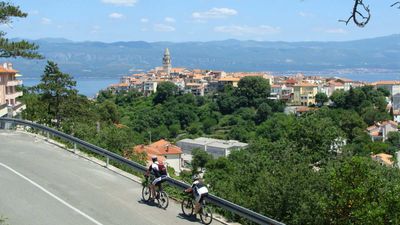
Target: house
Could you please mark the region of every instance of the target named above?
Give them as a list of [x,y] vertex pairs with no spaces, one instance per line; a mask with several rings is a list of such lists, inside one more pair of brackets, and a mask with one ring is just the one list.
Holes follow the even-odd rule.
[[218,87],[219,89],[223,89],[225,85],[232,85],[234,87],[238,87],[238,84],[240,80],[240,78],[236,77],[223,77],[218,79]]
[[17,91],[17,86],[22,85],[22,81],[17,79],[18,75],[17,72],[19,71],[13,69],[11,63],[4,63],[0,68],[0,117],[7,116],[5,115],[15,116],[19,113],[26,108],[23,104],[17,101],[17,98],[23,95],[22,91]]
[[344,91],[345,90],[345,86],[342,82],[338,82],[333,80],[329,80],[321,89],[320,92],[324,93],[329,97],[336,91],[340,91],[340,90]]
[[398,93],[392,96],[392,104],[393,110],[400,110],[400,93]]
[[247,143],[243,143],[235,140],[224,140],[201,137],[200,138],[194,139],[184,139],[177,142],[177,146],[181,147],[181,148],[185,154],[192,154],[192,150],[198,148],[203,150],[210,154],[215,158],[224,157],[228,156],[233,150],[246,148],[248,145]]
[[185,93],[191,93],[196,96],[204,96],[204,95],[206,91],[206,83],[186,83],[185,86]]
[[142,83],[143,87],[142,89],[143,91],[143,95],[145,96],[149,96],[154,93],[156,92],[158,84],[158,82],[153,80],[149,80]]
[[400,93],[400,81],[378,81],[370,84],[376,88],[381,88],[385,89],[389,91],[391,96],[395,95],[399,93]]
[[287,87],[284,85],[271,85],[271,91],[269,99],[277,100],[281,99],[282,95],[282,90]]
[[299,83],[293,86],[294,90],[294,94],[293,103],[297,105],[306,106],[316,105],[315,104],[315,96],[318,92],[318,85],[309,83]]
[[379,153],[381,154],[371,155],[371,158],[375,161],[379,162],[381,165],[390,166],[388,167],[393,167],[394,163],[393,158],[393,156],[388,154],[383,153]]
[[181,148],[163,139],[162,139],[149,145],[138,145],[133,148],[134,152],[138,153],[142,153],[144,152],[147,156],[147,161],[151,162],[151,156],[156,155],[160,161],[162,161],[168,166],[174,168],[175,171],[180,172],[182,167],[182,152]]
[[398,131],[398,123],[394,121],[388,120],[390,121],[384,121],[371,126],[367,128],[367,131],[371,137],[372,140],[375,141],[383,141],[383,142],[387,140],[389,132],[394,132]]
[[398,123],[400,123],[400,110],[393,110],[393,120]]

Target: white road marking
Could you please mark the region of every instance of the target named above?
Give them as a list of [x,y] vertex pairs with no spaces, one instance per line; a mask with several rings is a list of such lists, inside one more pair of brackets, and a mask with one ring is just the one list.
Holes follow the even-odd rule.
[[65,201],[60,198],[35,182],[28,178],[23,175],[10,167],[0,162],[0,166],[1,166],[9,170],[15,174],[22,178],[41,190],[55,199],[69,208],[73,210],[81,215],[94,223],[94,224],[99,225],[104,225],[85,213],[81,211]]

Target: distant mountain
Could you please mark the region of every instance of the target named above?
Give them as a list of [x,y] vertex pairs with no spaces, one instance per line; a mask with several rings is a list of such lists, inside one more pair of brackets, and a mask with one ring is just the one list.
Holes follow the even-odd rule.
[[[99,42],[75,42],[60,38],[47,38],[34,41],[40,45],[40,51],[47,59],[56,61],[63,71],[67,72],[76,77],[117,77],[142,70],[146,71],[160,65],[164,49],[169,47],[172,57],[172,63],[174,67],[196,68],[217,70],[234,71],[314,71],[348,69],[358,68],[400,70],[400,34],[388,36],[361,40],[341,42],[267,42],[230,40],[206,42],[186,42],[182,43],[162,42],[156,42],[152,43],[140,41],[107,43]],[[19,70],[27,77],[38,77],[42,73],[46,60],[35,60],[13,59],[14,67]]]

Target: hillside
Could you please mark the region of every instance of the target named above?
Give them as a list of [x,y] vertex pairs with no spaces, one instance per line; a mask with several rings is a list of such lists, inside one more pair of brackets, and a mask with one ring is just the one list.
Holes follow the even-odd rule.
[[[151,43],[140,41],[107,43],[97,42],[75,42],[59,38],[51,38],[32,40],[40,45],[40,51],[47,59],[57,61],[63,70],[77,77],[112,77],[119,76],[139,70],[146,70],[160,65],[163,52],[166,47],[170,48],[173,65],[177,67],[198,68],[231,71],[278,71],[298,70],[315,71],[359,68],[400,70],[400,35],[392,35],[384,37],[344,42],[268,42],[231,40],[207,42],[186,42],[182,43],[160,42]],[[30,77],[36,77],[40,75],[46,60],[39,61],[31,60],[16,59],[11,60],[24,75]]]

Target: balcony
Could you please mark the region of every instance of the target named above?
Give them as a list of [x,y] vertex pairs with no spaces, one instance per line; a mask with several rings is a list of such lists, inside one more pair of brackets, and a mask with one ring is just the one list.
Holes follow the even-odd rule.
[[9,80],[8,82],[7,80],[6,86],[15,86],[22,85],[22,80]]
[[7,104],[2,104],[4,105],[0,105],[0,117],[2,117],[8,114]]
[[6,99],[15,99],[23,95],[23,92],[13,92],[15,93],[6,94]]

